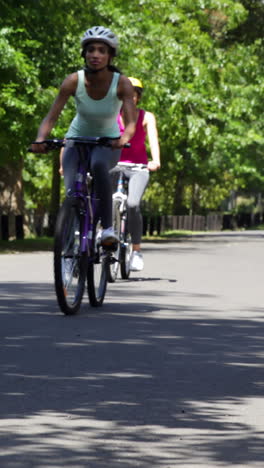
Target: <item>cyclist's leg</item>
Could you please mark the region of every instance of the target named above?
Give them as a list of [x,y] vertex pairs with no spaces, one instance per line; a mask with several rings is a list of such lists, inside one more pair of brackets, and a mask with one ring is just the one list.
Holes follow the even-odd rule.
[[127,204],[128,208],[128,225],[132,240],[132,243],[136,245],[141,243],[142,232],[143,228],[143,224],[142,217],[140,209],[140,203],[149,180],[149,172],[144,170],[140,170],[138,171],[130,171],[128,194]]
[[[112,228],[112,185],[109,170],[115,166],[119,159],[120,155],[120,150],[114,151],[110,148],[100,147],[96,147],[92,150],[91,159],[91,171],[93,175],[96,194],[100,201],[100,216],[95,224],[93,236],[94,242],[94,257],[93,261],[88,263],[87,276],[87,284],[89,300],[92,306],[98,306],[102,305],[106,291],[107,283],[109,276],[110,260],[110,256],[106,255],[105,248],[112,250],[116,248],[118,238],[115,234]],[[101,226],[103,229],[100,236],[99,229],[101,232]],[[95,241],[101,238],[101,242]]]
[[148,183],[149,179],[149,171],[139,170],[141,171],[132,171],[134,172],[131,176],[129,182],[129,191],[127,203],[128,207],[128,228],[131,235],[132,244],[133,244],[132,248],[133,250],[131,258],[130,267],[131,271],[139,271],[143,269],[144,265],[142,255],[140,252],[140,248],[141,240],[143,229],[143,221],[141,212],[140,207],[140,203],[143,195]]
[[100,211],[103,230],[112,226],[112,186],[111,177],[109,172],[117,163],[119,161],[121,150],[113,150],[107,147],[95,147],[92,152],[91,159],[91,170],[94,177],[95,187],[95,191],[100,201]]
[[75,147],[68,147],[66,146],[64,150],[62,162],[63,169],[64,181],[66,193],[68,193],[68,190],[72,188],[74,184],[77,170],[78,168],[78,149]]

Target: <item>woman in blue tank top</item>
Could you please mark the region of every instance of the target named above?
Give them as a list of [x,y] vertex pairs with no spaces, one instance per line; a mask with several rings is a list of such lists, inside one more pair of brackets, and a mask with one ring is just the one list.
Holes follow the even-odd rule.
[[[59,92],[47,115],[42,122],[39,128],[36,141],[42,141],[48,137],[68,99],[73,96],[76,104],[76,114],[65,137],[93,137],[102,136],[112,138],[120,137],[116,140],[112,140],[112,148],[94,146],[91,157],[91,167],[94,177],[96,193],[101,202],[101,217],[103,230],[101,240],[102,244],[106,243],[108,245],[117,241],[112,225],[112,188],[109,172],[119,161],[121,150],[132,137],[135,131],[136,109],[133,100],[133,88],[128,78],[120,74],[118,70],[110,64],[117,52],[118,42],[116,36],[107,28],[100,26],[95,26],[86,31],[81,41],[82,55],[85,61],[85,67],[77,72],[68,75],[61,85]],[[74,182],[77,169],[77,149],[66,144],[63,156],[63,167],[64,181],[66,190],[70,189]],[[125,129],[121,137],[117,121],[117,116],[121,107],[125,123]],[[45,145],[32,145],[32,151],[46,153]]]

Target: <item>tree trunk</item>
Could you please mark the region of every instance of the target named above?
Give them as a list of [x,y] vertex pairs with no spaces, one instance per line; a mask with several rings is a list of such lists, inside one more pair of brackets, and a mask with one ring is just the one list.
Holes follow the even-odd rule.
[[184,190],[186,183],[186,179],[187,173],[186,168],[188,168],[188,163],[190,156],[186,150],[187,146],[187,141],[183,141],[178,147],[179,152],[183,155],[183,167],[177,173],[177,178],[175,188],[174,197],[174,201],[173,210],[175,215],[180,215],[187,214],[187,210],[183,203]]
[[200,207],[199,204],[199,194],[200,190],[198,184],[197,184],[194,182],[193,181],[192,188],[192,197],[190,214],[198,214],[199,212]]
[[[10,165],[0,168],[1,177],[0,182],[0,211],[2,230],[2,238],[8,239],[9,238],[23,238],[24,234],[23,227],[23,223],[24,205],[23,196],[22,173],[23,163],[22,159],[18,159],[14,165]],[[4,226],[4,232],[3,232],[3,224]]]
[[56,220],[60,205],[60,189],[61,177],[59,173],[59,153],[55,153],[53,157],[53,173],[52,180],[51,199],[49,212],[48,231],[48,236],[49,236],[53,237],[55,228]]
[[179,171],[177,175],[177,177],[174,194],[173,213],[175,215],[179,215],[184,214],[186,213],[186,209],[183,204],[183,198],[185,182],[184,177],[184,171]]

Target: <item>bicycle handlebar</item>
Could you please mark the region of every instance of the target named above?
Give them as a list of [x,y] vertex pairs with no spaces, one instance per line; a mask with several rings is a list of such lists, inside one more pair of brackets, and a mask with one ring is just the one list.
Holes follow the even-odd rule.
[[[65,146],[65,142],[64,140],[56,139],[47,139],[40,142],[35,141],[31,143],[34,144],[38,144],[36,145],[45,144],[46,146],[48,151],[54,150]],[[34,152],[30,149],[32,148],[28,148],[27,152]]]
[[[70,138],[65,139],[67,140],[57,139],[47,139],[40,142],[35,141],[31,144],[45,144],[47,148],[47,151],[50,151],[61,148],[65,146],[66,141],[72,141],[74,146],[75,145],[85,145],[102,146],[111,147],[111,140],[115,140],[119,139],[119,137],[115,138],[103,137],[88,137],[90,138],[82,137],[74,137]],[[130,147],[130,143],[126,143],[123,148],[128,148]],[[31,148],[28,148],[28,152],[33,152]]]
[[132,163],[120,161],[120,162],[117,163],[117,166],[121,169],[131,169],[136,168],[143,169],[148,168],[148,166],[147,164],[139,163]]

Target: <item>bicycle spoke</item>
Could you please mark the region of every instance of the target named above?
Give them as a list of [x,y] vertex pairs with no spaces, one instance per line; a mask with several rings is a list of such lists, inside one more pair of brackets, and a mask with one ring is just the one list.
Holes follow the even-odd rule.
[[58,302],[62,312],[68,315],[75,314],[79,309],[83,295],[85,283],[85,273],[86,257],[81,253],[80,244],[81,220],[77,208],[72,204],[71,200],[66,200],[60,211],[56,227],[54,249],[54,264],[55,286]]
[[99,221],[95,227],[94,234],[94,248],[91,256],[88,260],[87,277],[87,286],[89,301],[92,306],[96,307],[102,305],[105,295],[107,286],[107,282],[109,274],[110,252],[108,252],[101,246],[100,241],[100,236],[98,236],[98,232],[102,229]]
[[[120,246],[120,242],[119,242],[116,250],[113,256],[112,256],[108,271],[108,282],[112,283],[116,281],[118,274],[120,262],[120,255],[121,251]],[[120,205],[120,201],[118,200],[113,200],[113,227],[117,236],[119,236],[118,237],[120,241],[121,229],[121,224]]]

